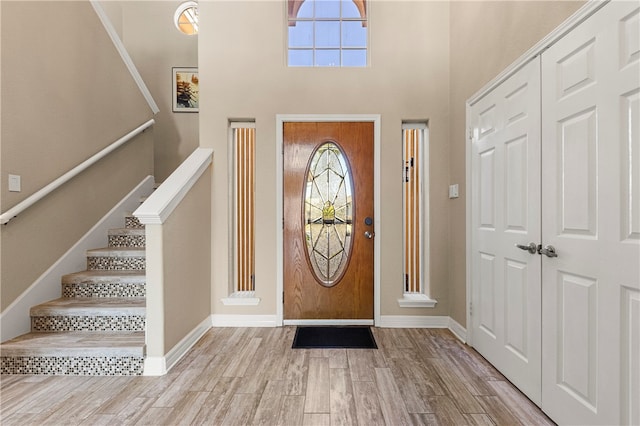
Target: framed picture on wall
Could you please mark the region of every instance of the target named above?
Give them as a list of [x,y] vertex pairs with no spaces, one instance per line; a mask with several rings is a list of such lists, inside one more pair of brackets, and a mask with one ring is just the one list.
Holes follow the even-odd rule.
[[173,96],[172,107],[173,112],[199,112],[199,87],[198,68],[192,67],[172,68]]

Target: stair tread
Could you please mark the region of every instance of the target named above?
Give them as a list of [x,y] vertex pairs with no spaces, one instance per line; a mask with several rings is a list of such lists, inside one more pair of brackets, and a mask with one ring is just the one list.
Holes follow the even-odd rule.
[[107,280],[115,282],[123,281],[130,282],[134,281],[137,282],[142,282],[146,281],[146,274],[144,270],[87,270],[76,272],[62,276],[62,283],[72,283],[95,280],[96,281],[103,280],[101,281]]
[[95,298],[92,297],[88,298],[61,298],[49,301],[39,305],[31,307],[30,316],[117,316],[140,315],[144,316],[146,311],[146,299],[142,297],[125,297]]
[[144,236],[146,232],[144,228],[114,228],[109,230],[108,231],[108,235],[142,235]]
[[99,248],[87,250],[87,256],[91,257],[106,256],[135,257],[145,257],[146,252],[146,248],[134,247],[102,247],[104,248]]
[[0,356],[5,357],[30,356],[54,356],[58,357],[71,356],[134,356],[141,357],[145,355],[145,332],[138,332],[55,332],[51,333],[47,332],[28,333],[5,342],[0,345]]

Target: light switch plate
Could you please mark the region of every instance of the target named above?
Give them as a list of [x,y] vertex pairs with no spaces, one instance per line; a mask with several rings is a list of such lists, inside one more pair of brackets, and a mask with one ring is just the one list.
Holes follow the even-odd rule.
[[459,196],[459,188],[458,184],[454,184],[449,186],[449,198],[451,199],[458,198]]
[[8,188],[10,192],[20,192],[21,190],[21,176],[19,175],[13,175],[9,174],[8,179],[8,184],[9,188]]

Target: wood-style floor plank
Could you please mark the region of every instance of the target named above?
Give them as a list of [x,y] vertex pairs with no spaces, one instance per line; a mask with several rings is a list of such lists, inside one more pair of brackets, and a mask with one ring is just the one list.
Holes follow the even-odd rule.
[[494,389],[493,395],[499,395],[501,400],[508,406],[510,411],[525,424],[531,424],[548,426],[555,425],[552,421],[532,403],[518,390],[507,381],[497,381],[493,380],[488,382],[490,386]]
[[330,413],[330,377],[329,360],[326,358],[311,357],[309,360],[309,369],[306,393],[305,398],[305,413]]
[[329,413],[305,413],[303,421],[302,426],[331,426],[331,419]]
[[308,359],[306,351],[302,350],[293,350],[290,357],[290,362],[285,375],[285,395],[304,395],[306,391],[306,386],[308,371]]
[[276,328],[213,328],[163,377],[0,376],[0,425],[53,425],[181,425],[395,425],[554,425],[541,411],[486,361],[445,329],[372,329],[379,349],[290,349],[296,327]]
[[269,381],[266,385],[256,410],[256,413],[252,422],[253,425],[261,425],[270,426],[278,423],[284,397],[283,393],[284,385],[284,380],[278,380],[274,381]]
[[354,381],[353,386],[358,424],[363,425],[383,425],[385,424],[378,394],[377,386],[374,382],[358,381]]
[[388,424],[407,425],[411,425],[406,406],[401,395],[396,381],[389,368],[375,368],[377,386],[380,399],[380,404],[383,415]]
[[299,425],[303,423],[304,419],[304,396],[294,395],[285,395],[283,399],[282,406],[279,415],[278,422],[276,423],[278,426]]
[[419,389],[416,385],[415,380],[416,376],[414,376],[410,364],[410,360],[394,358],[387,361],[390,369],[394,378],[405,406],[408,413],[433,413],[425,398],[423,398]]
[[357,425],[357,418],[353,393],[353,389],[348,371],[342,368],[332,368],[330,371],[330,410],[331,424],[335,426],[350,425]]

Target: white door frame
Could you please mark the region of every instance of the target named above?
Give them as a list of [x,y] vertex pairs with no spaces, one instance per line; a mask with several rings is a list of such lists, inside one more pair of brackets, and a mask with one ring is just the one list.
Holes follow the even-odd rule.
[[465,200],[466,204],[466,321],[467,327],[466,342],[473,347],[473,335],[471,313],[471,267],[472,243],[471,220],[472,195],[470,190],[472,183],[471,157],[472,153],[472,141],[470,115],[470,110],[472,106],[524,66],[533,58],[538,55],[560,39],[568,32],[605,5],[610,0],[589,0],[588,2],[544,38],[537,43],[466,101],[466,127],[465,131],[466,139],[466,151],[465,166],[466,174],[465,187],[467,188]]
[[276,241],[277,248],[276,261],[276,326],[285,325],[283,317],[284,291],[283,275],[284,265],[283,242],[283,203],[284,199],[283,188],[283,126],[285,122],[372,122],[374,127],[374,228],[376,235],[374,242],[374,320],[359,321],[355,320],[313,320],[287,321],[286,325],[294,324],[309,325],[331,324],[350,325],[374,325],[380,323],[380,244],[375,241],[379,239],[383,233],[380,224],[380,178],[381,116],[377,114],[346,114],[342,115],[326,114],[277,114],[276,119]]

